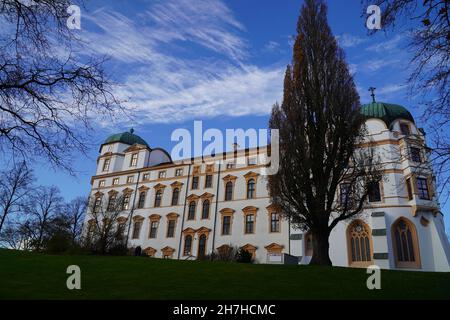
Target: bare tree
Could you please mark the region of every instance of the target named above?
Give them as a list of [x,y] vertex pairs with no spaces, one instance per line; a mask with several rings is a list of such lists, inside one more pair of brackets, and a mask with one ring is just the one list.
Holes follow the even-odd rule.
[[33,249],[38,251],[42,249],[47,234],[51,233],[53,220],[63,213],[63,201],[58,188],[54,186],[48,187],[41,186],[33,190],[33,193],[27,198],[27,202],[23,205],[22,210],[26,217],[23,221],[22,228],[25,228],[29,233],[30,241],[32,244]]
[[74,244],[80,241],[82,233],[84,216],[86,212],[87,208],[88,200],[84,197],[77,197],[67,204],[65,208],[65,215],[70,224],[70,230],[71,234],[72,244]]
[[31,249],[31,235],[29,231],[25,224],[19,221],[9,219],[5,224],[3,230],[0,234],[0,246],[2,247],[19,250],[27,250]]
[[[410,63],[414,68],[408,80],[412,94],[421,93],[424,107],[423,118],[432,130],[432,141],[433,147],[431,159],[437,174],[439,191],[445,203],[450,195],[450,107],[450,88],[449,84],[450,66],[450,27],[449,10],[450,2],[445,0],[364,0],[361,2],[366,6],[374,4],[380,6],[382,14],[382,26],[384,31],[394,30],[409,31],[410,39],[408,47],[413,53]],[[377,29],[370,32],[377,33]]]
[[32,171],[28,168],[25,162],[20,162],[20,163],[13,165],[13,169],[0,172],[0,234],[7,219],[10,215],[18,212],[22,204],[29,192],[33,179]]
[[110,117],[115,115],[119,110],[123,110],[113,94],[113,85],[109,80],[102,67],[105,58],[89,59],[74,55],[74,47],[83,45],[74,32],[65,25],[69,16],[66,9],[77,2],[66,0],[42,0],[38,1],[0,0],[0,19],[2,23],[2,31],[0,35],[0,152],[14,158],[35,159],[40,157],[57,167],[71,170],[70,157],[75,151],[85,153],[88,147],[86,141],[92,126],[92,121],[95,117],[102,116]]
[[112,248],[116,246],[121,246],[125,247],[125,231],[127,218],[122,221],[119,219],[124,209],[124,197],[113,194],[107,199],[102,196],[92,197],[89,202],[88,207],[88,215],[89,219],[84,229],[85,230],[84,241],[85,245],[97,253],[104,254],[109,253]]
[[[272,129],[279,129],[279,169],[276,175],[269,176],[269,190],[272,201],[298,228],[311,230],[313,237],[313,250],[312,264],[331,265],[329,254],[329,236],[333,228],[340,222],[361,213],[372,184],[381,180],[380,171],[371,147],[357,148],[358,144],[369,142],[364,140],[365,132],[364,120],[360,112],[359,97],[353,79],[348,70],[343,51],[339,48],[327,22],[327,7],[322,0],[306,0],[301,10],[297,26],[297,35],[293,51],[293,64],[287,67],[284,83],[284,93],[282,105],[274,105],[269,125]],[[340,190],[340,199],[335,198]]]

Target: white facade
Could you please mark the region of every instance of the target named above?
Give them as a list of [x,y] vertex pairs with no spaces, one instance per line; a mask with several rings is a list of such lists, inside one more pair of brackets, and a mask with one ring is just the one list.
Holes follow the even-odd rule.
[[[236,152],[237,161],[233,168],[226,162],[218,165],[209,159],[172,163],[169,156],[165,151],[138,144],[130,145],[117,141],[101,145],[96,174],[92,179],[91,197],[107,197],[113,193],[131,193],[130,210],[123,210],[123,221],[129,224],[128,244],[131,248],[139,246],[151,256],[179,259],[193,259],[199,255],[199,249],[204,255],[224,245],[244,247],[253,254],[257,263],[281,263],[292,256],[297,257],[300,264],[307,264],[311,258],[310,235],[292,227],[287,220],[280,219],[279,223],[271,221],[276,210],[270,204],[266,178],[259,173],[262,166],[251,164],[258,150],[241,150]],[[380,185],[380,200],[368,202],[363,213],[353,220],[339,223],[330,236],[330,255],[333,265],[361,267],[376,264],[382,268],[393,269],[397,268],[428,271],[449,271],[450,251],[443,220],[433,189],[434,184],[432,171],[428,163],[424,134],[410,120],[397,119],[390,124],[390,128],[380,119],[373,118],[366,121],[368,130],[367,141],[372,143],[384,161],[384,178]],[[248,199],[248,183],[251,179],[255,182],[255,191],[252,198]],[[230,200],[225,199],[225,189],[228,182],[232,183],[232,195]],[[209,213],[202,218],[203,201],[210,201]],[[172,195],[177,187],[179,191],[178,204],[172,206]],[[411,155],[411,146],[420,149],[420,159]],[[410,135],[401,134],[400,124],[409,126]],[[191,202],[196,204],[194,217],[190,217],[189,210]],[[173,236],[169,234],[169,221],[175,221]],[[154,201],[158,190],[162,196],[159,204]],[[145,203],[139,202],[140,192],[145,192]],[[229,228],[224,227],[224,219],[231,219]],[[210,186],[204,185],[209,174],[212,180]],[[187,237],[191,237],[192,244],[186,248]],[[250,223],[246,224],[246,219],[253,220],[253,230]],[[193,185],[194,179],[198,179],[198,186]],[[156,230],[150,231],[152,223]],[[224,234],[225,229],[229,229],[229,234]],[[233,151],[227,155],[232,159]],[[86,221],[91,220],[88,213]]]

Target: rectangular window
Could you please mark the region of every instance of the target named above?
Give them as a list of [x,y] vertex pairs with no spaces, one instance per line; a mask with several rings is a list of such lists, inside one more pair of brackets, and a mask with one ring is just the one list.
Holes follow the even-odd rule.
[[111,159],[110,158],[106,158],[104,161],[102,171],[108,171],[110,167],[110,163]]
[[248,214],[245,219],[245,233],[248,234],[254,233],[254,215],[252,214]]
[[426,200],[430,200],[429,192],[428,187],[427,179],[425,178],[417,178],[417,186],[419,194],[419,198],[422,199]]
[[135,176],[128,176],[127,179],[127,183],[133,183],[134,177]]
[[222,228],[222,235],[230,235],[231,229],[231,216],[225,216],[223,217]]
[[345,206],[346,202],[349,202],[348,205],[350,204],[350,198],[349,200],[350,192],[350,184],[346,183],[344,183],[340,185],[340,204]]
[[192,182],[191,189],[198,189],[199,179],[199,177],[198,176],[194,176],[193,178],[192,176]]
[[248,160],[248,165],[251,166],[255,165],[257,164],[257,160],[256,157],[249,157]]
[[166,171],[160,171],[158,174],[158,178],[161,179],[166,177]]
[[172,238],[174,237],[175,227],[175,220],[170,220],[168,221],[167,238]]
[[138,153],[133,153],[131,156],[130,166],[133,167],[137,166],[138,157]]
[[408,124],[406,123],[400,123],[400,130],[403,135],[410,135],[410,128]]
[[211,175],[206,175],[205,180],[205,188],[211,188],[212,186],[212,180],[213,176]]
[[104,187],[105,185],[105,180],[100,180],[99,183],[99,187]]
[[175,176],[179,177],[177,176],[182,176],[183,172],[183,169],[176,169],[175,174]]
[[410,148],[411,160],[414,162],[420,163],[422,162],[420,149],[415,147],[412,147]]
[[140,230],[142,225],[142,221],[136,221],[135,223],[134,221],[134,225],[132,239],[137,239],[139,238]]
[[119,183],[119,178],[114,178],[113,181],[112,185],[113,184],[114,185],[118,185]]
[[130,199],[130,194],[126,194],[123,199],[123,204],[122,208],[123,210],[127,210],[129,209]]
[[157,236],[157,231],[159,223],[158,221],[152,221],[151,224],[150,229],[149,238],[156,238]]
[[148,181],[150,176],[149,173],[144,173],[143,176],[143,181]]
[[270,232],[280,232],[280,223],[279,214],[277,213],[271,213],[271,223]]
[[368,194],[369,202],[380,202],[381,200],[380,186],[378,182],[370,182],[368,186]]
[[228,164],[227,162],[226,168],[229,169],[233,169],[235,166],[234,162],[229,162]]
[[413,199],[413,194],[412,190],[411,179],[409,178],[406,179],[406,184],[408,196],[408,199],[411,200]]

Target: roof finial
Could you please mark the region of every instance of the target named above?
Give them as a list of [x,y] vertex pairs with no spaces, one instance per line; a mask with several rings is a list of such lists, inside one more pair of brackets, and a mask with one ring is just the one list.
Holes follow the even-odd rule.
[[132,127],[130,130],[131,135],[132,134],[134,133],[134,129]]
[[372,102],[374,103],[376,102],[375,97],[375,92],[376,88],[375,87],[371,87],[367,90],[371,92]]

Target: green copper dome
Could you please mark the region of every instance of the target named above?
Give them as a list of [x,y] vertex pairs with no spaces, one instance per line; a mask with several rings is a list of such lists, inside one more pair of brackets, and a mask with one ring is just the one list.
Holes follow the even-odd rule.
[[144,140],[140,137],[139,136],[134,134],[134,130],[132,129],[131,128],[130,132],[125,132],[112,135],[107,138],[103,144],[107,144],[111,143],[120,142],[125,144],[132,145],[136,143],[139,144],[144,145],[148,147],[148,145],[145,140]]
[[393,121],[399,119],[403,119],[408,120],[414,123],[414,119],[409,111],[404,107],[400,105],[381,102],[371,102],[373,103],[366,104],[361,106],[361,112],[367,120],[368,119],[373,118],[377,118],[383,120],[386,124],[389,129]]

